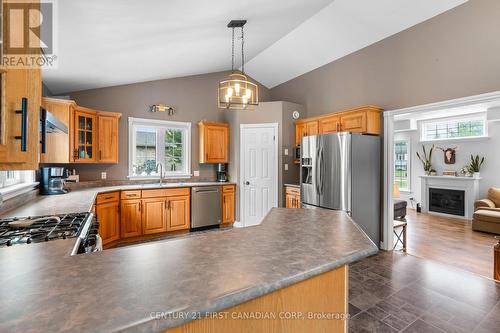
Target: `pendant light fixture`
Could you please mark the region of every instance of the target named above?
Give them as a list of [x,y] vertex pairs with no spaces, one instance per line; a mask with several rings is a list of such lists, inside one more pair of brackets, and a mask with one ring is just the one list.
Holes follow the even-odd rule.
[[[244,72],[244,65],[245,61],[244,54],[244,25],[246,24],[246,20],[231,20],[227,26],[227,27],[232,29],[232,69],[226,80],[219,82],[218,97],[218,102],[219,108],[234,109],[251,109],[253,106],[258,105],[258,86],[254,83],[249,81]],[[234,69],[235,52],[235,29],[241,28],[241,57],[242,59],[241,72]]]

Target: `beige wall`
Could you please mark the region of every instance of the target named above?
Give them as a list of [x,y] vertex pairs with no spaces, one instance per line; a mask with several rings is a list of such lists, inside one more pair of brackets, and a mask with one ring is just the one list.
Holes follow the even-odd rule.
[[[278,123],[279,128],[278,133],[278,205],[283,206],[284,198],[283,183],[298,183],[299,179],[299,167],[293,164],[292,148],[295,146],[295,128],[291,113],[296,110],[304,114],[304,107],[297,104],[279,101],[275,102],[267,102],[261,103],[251,112],[232,111],[225,113],[225,119],[230,125],[231,130],[230,139],[230,162],[228,167],[230,175],[232,181],[240,182],[240,124],[247,124],[270,123]],[[236,220],[240,220],[240,187],[238,187],[236,210]],[[289,155],[285,157],[284,152],[285,148],[289,150]],[[289,169],[285,171],[284,164],[288,164]]]
[[[231,111],[217,109],[217,95],[218,83],[227,73],[221,72],[215,73],[140,83],[69,93],[70,97],[80,105],[105,111],[112,111],[122,113],[119,132],[120,147],[119,145],[120,162],[116,165],[72,165],[80,175],[80,180],[93,180],[100,179],[101,172],[106,171],[108,179],[117,180],[127,179],[128,171],[128,117],[132,117],[192,122],[192,170],[199,170],[201,178],[208,179],[215,178],[215,167],[211,165],[202,165],[198,163],[198,131],[197,124],[200,120],[225,121],[225,114]],[[148,111],[150,105],[164,103],[175,107],[175,115],[170,117],[163,113],[152,113]],[[262,101],[269,100],[269,90],[260,86],[260,97]]]
[[365,104],[375,104],[387,110],[445,100],[500,90],[500,18],[500,0],[471,0],[465,4],[382,41],[271,89],[271,100],[286,100],[304,105],[309,115],[316,115]]

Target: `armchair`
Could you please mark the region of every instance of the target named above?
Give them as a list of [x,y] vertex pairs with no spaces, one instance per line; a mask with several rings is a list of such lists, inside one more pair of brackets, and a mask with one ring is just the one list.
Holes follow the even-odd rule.
[[488,191],[488,198],[484,199],[477,200],[474,205],[474,209],[475,211],[473,215],[472,225],[472,229],[474,230],[497,234],[500,234],[500,188],[490,188]]

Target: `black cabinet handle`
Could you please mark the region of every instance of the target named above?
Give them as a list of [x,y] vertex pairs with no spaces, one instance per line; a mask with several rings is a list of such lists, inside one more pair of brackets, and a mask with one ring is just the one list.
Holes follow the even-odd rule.
[[16,136],[15,139],[20,140],[21,140],[21,151],[26,153],[27,149],[27,138],[28,116],[28,99],[24,97],[22,99],[22,109],[20,110],[15,110],[16,114],[21,114],[22,119],[21,120],[21,136]]
[[40,109],[41,134],[41,138],[40,142],[41,146],[41,153],[46,153],[46,146],[47,126],[47,111],[42,106]]

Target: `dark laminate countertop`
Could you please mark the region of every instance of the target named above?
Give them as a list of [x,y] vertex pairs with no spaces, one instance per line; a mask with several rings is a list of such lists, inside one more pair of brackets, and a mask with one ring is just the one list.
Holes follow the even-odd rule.
[[[200,312],[221,310],[376,253],[377,248],[342,211],[283,209],[273,208],[261,225],[245,228],[237,228],[177,239],[160,241],[88,254],[68,256],[72,246],[71,240],[63,240],[40,244],[23,245],[0,249],[0,332],[56,332],[60,331],[83,332],[111,332],[120,331],[143,332],[159,332],[190,320],[179,318],[179,313],[185,312],[191,315]],[[157,311],[177,314],[169,318],[153,319],[150,314]]]
[[65,194],[59,195],[38,196],[36,199],[25,203],[24,205],[20,207],[0,215],[0,217],[12,217],[33,216],[46,215],[63,214],[90,211],[95,200],[96,194],[124,190],[142,190],[162,188],[166,189],[171,188],[205,186],[212,186],[235,185],[235,183],[229,182],[180,182],[178,183],[164,183],[163,185],[155,184],[122,185],[116,186],[90,187],[71,191]]

